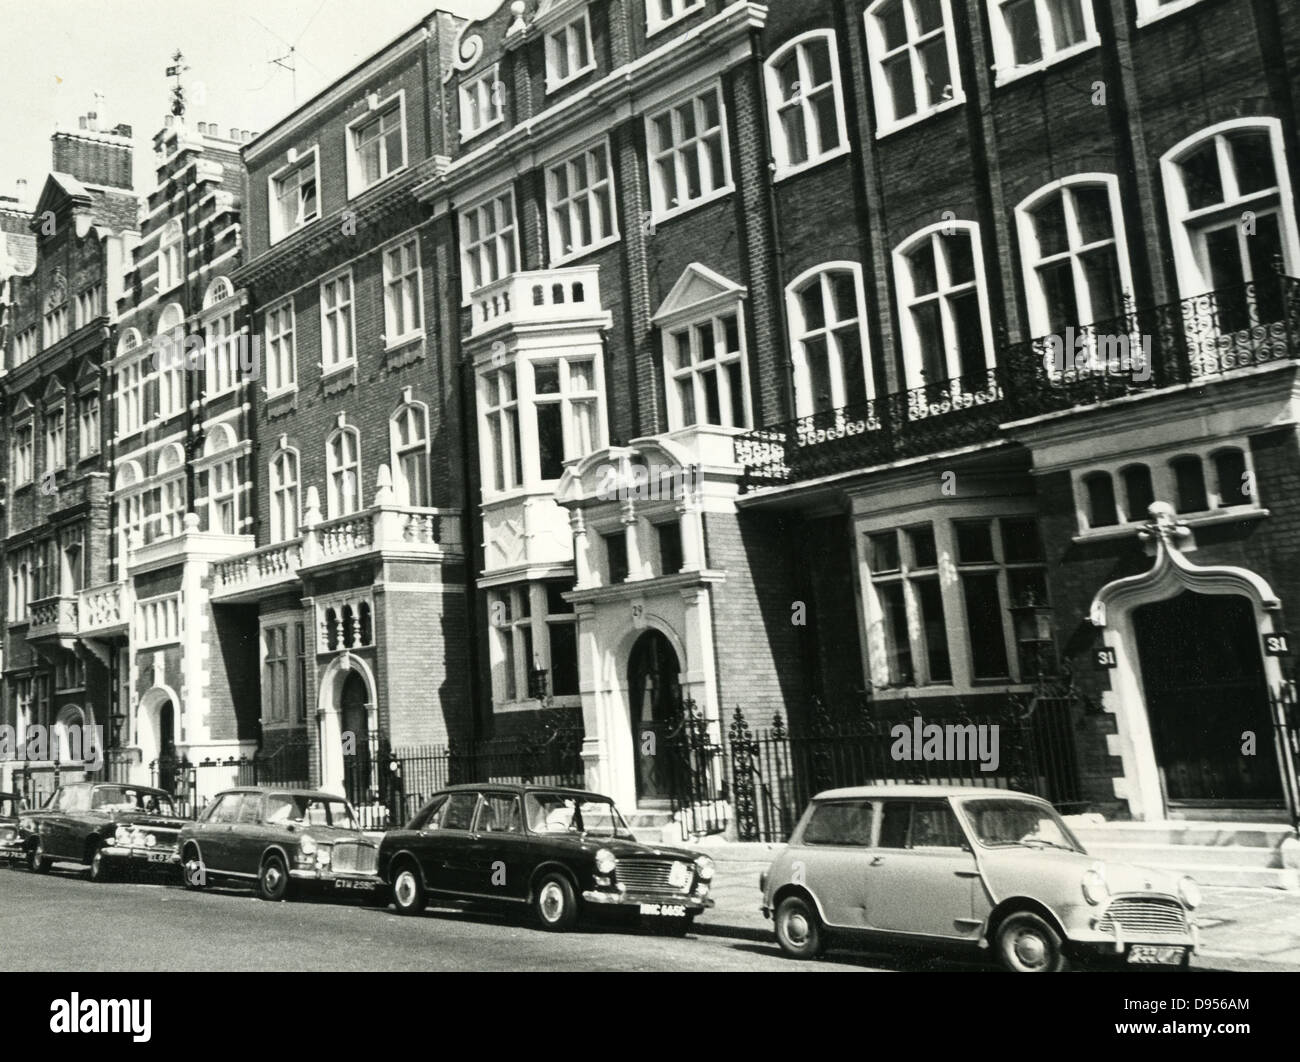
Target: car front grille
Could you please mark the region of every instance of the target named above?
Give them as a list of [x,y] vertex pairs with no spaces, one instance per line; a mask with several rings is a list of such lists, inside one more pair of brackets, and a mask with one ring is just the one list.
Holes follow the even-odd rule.
[[692,876],[688,864],[679,864],[685,872],[678,870],[676,876],[680,884],[673,884],[674,872],[674,861],[635,860],[637,861],[618,861],[615,872],[617,883],[623,885],[630,891],[683,895],[689,891]]
[[356,842],[344,842],[333,845],[332,866],[336,872],[373,874],[377,867],[377,849],[372,845]]
[[[179,830],[149,827],[151,828],[135,828],[129,831],[129,846],[138,848],[151,847],[174,847],[177,843]],[[149,836],[155,840],[151,846],[148,841]]]
[[11,844],[16,840],[17,832],[15,828],[11,827],[0,827],[0,844]]
[[1126,937],[1141,935],[1185,935],[1189,932],[1186,916],[1181,905],[1173,899],[1137,898],[1120,897],[1113,901],[1097,925],[1098,930],[1105,932],[1115,932],[1116,928]]

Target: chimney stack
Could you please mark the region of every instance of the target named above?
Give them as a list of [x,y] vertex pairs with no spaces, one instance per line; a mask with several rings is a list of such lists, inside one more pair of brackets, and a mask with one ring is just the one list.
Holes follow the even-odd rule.
[[[121,123],[110,130],[101,130],[98,109],[79,117],[77,130],[71,131],[57,131],[52,137],[52,168],[55,172],[66,173],[86,184],[129,189],[133,186],[133,149],[130,126]],[[96,93],[96,108],[103,95]]]

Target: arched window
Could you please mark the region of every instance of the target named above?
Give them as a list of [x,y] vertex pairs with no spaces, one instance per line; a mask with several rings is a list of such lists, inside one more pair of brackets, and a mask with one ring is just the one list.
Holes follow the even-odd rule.
[[145,510],[143,493],[139,489],[144,481],[143,470],[136,461],[127,461],[118,465],[115,477],[114,490],[118,503],[118,525],[122,534],[123,547],[122,556],[138,532],[142,536]]
[[[238,458],[233,454],[228,458],[209,465],[207,472],[208,530],[230,535],[237,534],[240,528],[239,505]],[[233,429],[228,424],[218,424],[211,429],[205,442],[204,452],[206,458],[215,456],[235,448],[235,437]]]
[[300,510],[299,460],[296,450],[280,450],[270,461],[271,537],[273,542],[283,542],[296,538],[299,533]]
[[1115,498],[1113,482],[1109,473],[1100,471],[1089,473],[1082,478],[1087,498],[1087,518],[1089,527],[1094,528],[1116,526],[1119,522]]
[[[145,414],[145,386],[147,375],[146,353],[142,350],[140,356],[121,363],[117,370],[117,433],[119,437],[129,435],[140,430]],[[140,350],[143,338],[137,329],[129,328],[120,335],[117,348],[118,357]]]
[[340,517],[359,511],[361,507],[361,495],[359,437],[357,429],[345,426],[336,430],[327,440],[328,514],[330,518]]
[[978,225],[972,222],[952,221],[931,226],[912,236],[894,251],[905,360],[905,375],[909,389],[961,380],[962,390],[987,385],[987,372],[993,367],[993,351]]
[[173,219],[163,229],[160,240],[158,266],[158,290],[160,294],[169,291],[181,283],[184,278],[183,267],[183,231],[180,219]]
[[1253,477],[1248,471],[1245,456],[1241,450],[1234,447],[1217,450],[1211,456],[1215,477],[1215,490],[1218,506],[1223,508],[1241,505],[1251,505],[1255,503]]
[[132,351],[139,347],[142,341],[141,334],[138,329],[133,327],[123,330],[119,336],[116,352],[119,356]]
[[210,283],[204,296],[203,305],[204,309],[210,308],[232,297],[235,291],[229,279],[223,276],[219,276]]
[[1144,464],[1133,464],[1120,469],[1120,476],[1123,484],[1126,515],[1129,522],[1140,522],[1148,519],[1150,506],[1155,502],[1155,496],[1150,468]]
[[420,507],[430,506],[429,448],[426,406],[420,403],[408,403],[397,409],[390,422],[390,437],[395,490],[398,504]]
[[834,33],[828,29],[805,34],[789,42],[768,60],[766,67],[772,149],[779,178],[840,154],[848,144],[840,74]]
[[[1022,202],[1016,210],[1031,328],[1034,335],[1062,335],[1067,327],[1092,324],[1120,317],[1124,312],[1124,294],[1132,289],[1117,180],[1113,175],[1091,174],[1067,178],[1039,190]],[[1127,329],[1116,328],[1116,335],[1127,334]]]
[[874,395],[869,369],[865,323],[865,303],[859,263],[839,262],[822,265],[801,275],[786,288],[795,365],[796,408],[800,417],[829,410],[863,406]]
[[158,412],[164,417],[169,417],[182,411],[185,405],[184,376],[186,360],[184,321],[185,317],[183,309],[177,303],[170,303],[162,312],[159,318],[155,346],[155,362],[158,374]]
[[1169,465],[1174,475],[1176,502],[1177,513],[1197,513],[1207,511],[1209,506],[1201,458],[1196,455],[1183,455],[1170,460]]
[[160,483],[157,489],[157,513],[154,540],[176,537],[182,532],[186,504],[184,465],[185,461],[183,448],[178,444],[171,444],[163,448],[158,458],[157,471]]

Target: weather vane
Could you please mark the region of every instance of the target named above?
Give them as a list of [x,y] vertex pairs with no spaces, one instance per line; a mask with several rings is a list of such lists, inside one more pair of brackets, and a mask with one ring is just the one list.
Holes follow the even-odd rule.
[[183,53],[178,49],[172,57],[172,64],[166,68],[166,76],[175,78],[175,83],[172,90],[172,114],[177,117],[183,117],[186,108],[184,87],[182,81],[183,73],[190,69],[184,62]]

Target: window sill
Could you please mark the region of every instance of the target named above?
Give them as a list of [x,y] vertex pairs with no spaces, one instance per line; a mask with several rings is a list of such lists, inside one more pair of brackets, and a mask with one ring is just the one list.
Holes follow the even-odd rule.
[[615,245],[621,241],[621,233],[616,233],[586,247],[561,254],[553,255],[548,268],[558,268],[565,265],[569,265],[585,257]]
[[794,166],[783,166],[778,164],[773,177],[774,183],[779,183],[807,172],[825,164],[847,156],[851,150],[846,144],[816,158]]
[[403,335],[390,340],[387,336],[382,337],[383,351],[387,354],[424,341],[426,337],[425,331],[421,329]]
[[405,161],[402,165],[379,178],[373,182],[353,191],[349,187],[348,201],[350,202],[356,199],[406,171],[410,166]]
[[[1262,520],[1272,515],[1268,508],[1249,506],[1237,506],[1228,508],[1188,514],[1176,514],[1175,521],[1190,528],[1208,527],[1245,521],[1255,521]],[[1076,544],[1111,541],[1135,536],[1149,522],[1141,521],[1106,527],[1084,530],[1073,536],[1071,541]]]
[[547,76],[545,83],[545,94],[549,95],[571,85],[596,70],[596,63],[592,62],[581,69],[560,80],[554,80]]
[[1020,66],[1014,66],[1007,70],[995,65],[995,87],[1000,87],[1041,72],[1059,63],[1073,58],[1099,46],[1099,38],[1093,37],[1031,64]]
[[263,391],[264,398],[269,402],[273,402],[296,395],[298,391],[298,387],[296,383],[294,385],[275,391],[264,388]]
[[876,140],[883,139],[893,134],[921,123],[941,113],[965,103],[964,93],[958,91],[953,97],[923,112],[911,115],[905,118],[878,125],[875,135]]
[[337,366],[322,372],[321,381],[323,392],[328,395],[338,393],[357,385],[358,379],[356,362],[352,361],[341,366]]
[[460,141],[462,145],[505,123],[503,115],[486,124],[472,131],[467,131],[462,127],[459,133]]
[[332,366],[326,366],[322,363],[316,363],[322,379],[323,380],[350,372],[355,372],[358,361],[354,358],[339,363]]
[[[268,246],[273,247],[283,242],[298,233],[312,226],[321,220],[321,214],[303,222],[287,232],[283,232],[273,236],[269,239]],[[217,308],[212,306],[211,311]]]
[[652,211],[650,222],[656,225],[671,221],[733,194],[735,190],[733,182],[702,197],[664,211]]
[[647,20],[646,27],[646,35],[647,39],[686,19],[693,14],[702,10],[705,6],[702,1],[690,5],[677,14],[668,19],[651,22]]
[[1140,28],[1196,6],[1201,0],[1182,0],[1182,2],[1175,3],[1158,8],[1154,11],[1145,14],[1139,13],[1135,21],[1135,27]]

